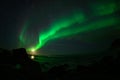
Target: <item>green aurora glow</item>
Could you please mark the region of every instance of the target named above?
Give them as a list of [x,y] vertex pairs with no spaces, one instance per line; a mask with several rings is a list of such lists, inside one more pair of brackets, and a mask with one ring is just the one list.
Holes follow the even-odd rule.
[[[110,27],[111,27],[118,24],[119,23],[119,19],[115,16],[111,16],[111,14],[113,14],[117,11],[119,10],[117,8],[116,10],[116,5],[113,3],[108,3],[110,4],[98,5],[93,5],[94,11],[97,16],[102,17],[105,15],[106,15],[108,16],[103,19],[99,19],[96,21],[94,21],[90,22],[91,19],[88,19],[86,15],[85,14],[80,12],[80,13],[78,12],[73,14],[66,17],[66,16],[53,22],[46,31],[40,32],[38,37],[39,41],[36,45],[31,48],[28,48],[28,50],[35,49],[33,50],[37,50],[41,48],[50,41],[57,38],[61,38],[69,36],[75,35],[79,33],[90,31],[103,28]],[[27,41],[28,40],[24,38],[25,33],[28,27],[29,27],[29,23],[26,23],[24,26],[24,27],[19,37],[20,40],[24,46]],[[74,26],[74,24],[79,24],[79,28],[78,26]],[[89,24],[84,24],[87,23]],[[94,7],[95,6],[97,7]]]
[[25,35],[25,31],[26,33],[28,26],[29,28],[29,23],[27,22],[26,21],[25,25],[24,25],[19,37],[19,39],[21,43],[20,45],[22,45],[22,46],[26,44],[27,42]]
[[94,15],[96,15],[100,16],[101,14],[101,16],[106,15],[108,15],[118,11],[120,8],[118,7],[117,7],[116,3],[112,2],[108,3],[103,3],[102,5],[99,3],[93,4],[91,5],[94,13]]

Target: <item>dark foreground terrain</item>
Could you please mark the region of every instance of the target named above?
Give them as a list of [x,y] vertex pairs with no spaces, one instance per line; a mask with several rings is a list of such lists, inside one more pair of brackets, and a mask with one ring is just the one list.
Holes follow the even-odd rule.
[[[66,59],[70,62],[67,63],[67,61],[65,62],[64,63],[65,59],[62,59],[61,62],[58,60],[54,58],[48,58],[44,57],[40,58],[41,57],[36,57],[36,60],[31,60],[29,56],[24,48],[16,49],[9,51],[11,50],[0,49],[0,80],[78,80],[88,78],[86,79],[93,78],[98,78],[96,79],[103,78],[112,78],[116,79],[120,78],[120,41],[119,39],[115,41],[114,41],[107,54],[100,59],[95,61],[95,60],[91,63],[88,65],[83,65],[79,64],[73,65],[75,64],[73,60],[74,59]],[[37,61],[43,60],[44,63],[40,62]],[[79,63],[79,60],[76,60],[76,63]],[[44,62],[45,59],[48,59],[48,61]],[[54,63],[51,63],[52,62]]]

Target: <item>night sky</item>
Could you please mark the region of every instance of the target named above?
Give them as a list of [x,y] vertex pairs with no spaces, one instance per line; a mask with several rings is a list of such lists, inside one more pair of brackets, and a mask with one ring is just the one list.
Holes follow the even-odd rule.
[[38,54],[59,55],[64,55],[89,54],[96,53],[96,54],[100,52],[105,51],[109,48],[113,40],[120,38],[120,24],[119,20],[120,2],[119,0],[3,0],[0,4],[0,17],[1,15],[0,22],[0,48],[11,49],[23,47],[27,49],[28,50],[33,49],[33,48],[38,51]]

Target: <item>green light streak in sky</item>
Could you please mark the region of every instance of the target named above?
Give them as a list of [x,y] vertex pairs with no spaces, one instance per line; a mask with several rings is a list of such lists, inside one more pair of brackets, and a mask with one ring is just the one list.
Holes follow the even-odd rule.
[[27,40],[25,38],[25,34],[27,30],[28,26],[29,28],[29,23],[27,22],[26,21],[25,25],[24,25],[19,37],[19,41],[20,40],[22,46],[24,46],[27,42]]
[[[57,27],[57,25],[52,27],[52,29],[51,29],[47,32],[40,35],[39,38],[40,42],[39,40],[39,45],[38,43],[35,47],[36,50],[44,46],[47,42],[56,38],[60,38],[73,35],[84,32],[98,29],[103,28],[110,27],[118,23],[118,22],[117,18],[113,17],[110,18],[102,20],[99,20],[97,21],[84,26],[79,27],[75,28],[77,27],[74,28],[70,27],[72,25],[71,23],[67,23],[67,26],[69,26],[69,27],[66,27],[69,29],[65,30],[64,31],[65,26],[64,28],[61,24],[62,24],[61,22],[59,26],[59,23]],[[61,30],[62,30],[61,32],[57,32]],[[62,28],[59,28],[60,27]]]
[[72,25],[78,22],[79,23],[81,23],[85,21],[85,16],[82,14],[76,14],[71,17],[64,19],[59,20],[56,22],[55,22],[52,24],[51,25],[50,29],[48,31],[41,34],[40,34],[39,38],[39,42],[35,47],[35,49],[38,49],[45,45],[45,43],[52,39],[54,39],[53,35],[54,36],[56,36],[58,32],[66,28],[71,27],[71,25]]
[[89,24],[87,25],[86,25],[79,27],[70,29],[63,31],[62,32],[57,34],[58,35],[52,37],[57,38],[63,37],[70,36],[80,33],[89,31],[103,28],[110,27],[117,24],[119,22],[117,18],[113,17],[106,19],[97,21]]
[[[74,35],[84,32],[90,31],[103,28],[111,27],[119,23],[119,19],[114,16],[112,17],[111,15],[111,17],[108,15],[115,13],[118,9],[116,8],[116,4],[114,3],[108,3],[110,4],[96,5],[96,4],[91,7],[94,9],[95,15],[99,16],[103,17],[101,16],[107,15],[108,17],[100,19],[96,20],[98,21],[92,21],[91,23],[90,19],[87,18],[83,13],[79,13],[71,15],[70,14],[67,18],[66,16],[62,18],[57,20],[52,23],[51,24],[48,30],[45,31],[40,33],[38,38],[39,40],[38,44],[37,44],[31,48],[29,48],[27,49],[31,51],[32,49],[37,50],[43,47],[48,42],[52,40],[57,38],[61,38]],[[29,23],[26,23],[26,24],[23,29],[21,33],[19,38],[22,43],[22,44],[26,44],[27,40],[25,40],[25,34],[26,30],[29,25]],[[75,26],[75,24],[79,24],[79,26]],[[86,25],[84,24],[87,23]]]

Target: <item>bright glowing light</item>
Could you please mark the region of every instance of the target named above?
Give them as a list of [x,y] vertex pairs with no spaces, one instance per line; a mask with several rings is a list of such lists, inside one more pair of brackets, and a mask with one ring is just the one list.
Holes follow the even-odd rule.
[[33,48],[29,48],[31,49],[27,49],[28,53],[31,55],[37,55],[37,50]]
[[32,55],[31,58],[32,59],[34,59],[36,57]]
[[35,52],[35,49],[31,49],[31,52]]

